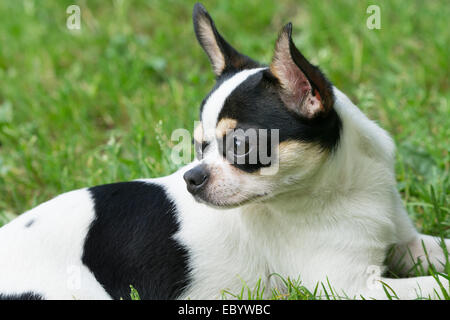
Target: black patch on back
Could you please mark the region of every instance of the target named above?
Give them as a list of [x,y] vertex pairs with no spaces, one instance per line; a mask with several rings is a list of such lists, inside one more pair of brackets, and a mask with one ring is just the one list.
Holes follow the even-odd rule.
[[[236,88],[225,101],[222,109],[219,115],[219,120],[223,118],[229,118],[237,120],[237,128],[241,128],[245,130],[249,128],[262,129],[279,129],[279,142],[290,140],[295,140],[305,142],[317,143],[325,150],[332,150],[338,145],[342,123],[334,108],[328,114],[312,119],[303,118],[288,109],[281,100],[278,80],[273,76],[269,70],[264,70],[249,77]],[[264,166],[258,163],[256,164],[232,164],[235,166],[247,172],[253,172]]]
[[172,238],[179,228],[175,215],[175,208],[162,187],[155,184],[136,181],[110,184],[93,187],[89,189],[94,201],[96,217],[90,227],[84,247],[82,261],[94,274],[97,279],[114,299],[130,299],[130,285],[137,289],[141,299],[172,299],[177,298],[188,283],[187,251],[177,242]]
[[23,292],[25,293],[11,294],[1,294],[0,292],[0,300],[44,300],[44,298],[42,295],[32,292]]

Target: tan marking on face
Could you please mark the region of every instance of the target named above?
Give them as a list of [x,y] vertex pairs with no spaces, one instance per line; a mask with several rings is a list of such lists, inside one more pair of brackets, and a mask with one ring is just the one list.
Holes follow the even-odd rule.
[[200,122],[195,128],[193,134],[194,140],[199,143],[202,143],[204,138],[203,129],[202,123]]
[[210,23],[207,19],[202,17],[198,23],[199,30],[199,34],[206,51],[211,61],[215,74],[220,75],[225,67],[225,60],[223,55],[218,45],[212,28]]
[[280,167],[292,166],[298,166],[300,165],[299,161],[301,160],[301,165],[312,165],[320,162],[324,155],[323,150],[317,144],[290,140],[288,141],[284,141],[279,144],[279,159]]
[[216,136],[217,138],[221,138],[226,135],[226,133],[230,130],[234,130],[232,129],[236,128],[237,122],[235,119],[225,118],[224,118],[220,120],[216,127]]

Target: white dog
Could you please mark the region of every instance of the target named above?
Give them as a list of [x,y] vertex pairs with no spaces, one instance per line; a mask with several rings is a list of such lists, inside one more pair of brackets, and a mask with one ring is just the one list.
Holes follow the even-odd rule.
[[[202,103],[200,122],[194,133],[198,159],[170,176],[93,187],[65,193],[27,212],[0,229],[0,299],[128,299],[131,285],[136,288],[142,299],[204,299],[221,298],[223,290],[239,293],[244,283],[252,289],[261,280],[267,294],[274,288],[283,291],[283,282],[275,274],[301,280],[303,285],[313,290],[320,282],[342,297],[386,299],[385,290],[404,299],[423,297],[437,298],[442,291],[433,276],[397,279],[382,278],[387,251],[394,246],[396,260],[401,260],[405,276],[419,259],[428,267],[423,246],[437,271],[443,272],[445,259],[442,247],[450,248],[450,240],[440,244],[438,238],[419,234],[409,220],[397,190],[394,172],[394,143],[387,133],[363,114],[347,97],[329,82],[318,68],[310,64],[293,44],[290,23],[280,32],[271,66],[264,66],[239,53],[222,38],[205,9],[197,3],[193,16],[196,35],[211,62],[217,78],[216,86]],[[441,276],[437,279],[448,289],[448,280]],[[319,285],[317,294],[325,293]]]

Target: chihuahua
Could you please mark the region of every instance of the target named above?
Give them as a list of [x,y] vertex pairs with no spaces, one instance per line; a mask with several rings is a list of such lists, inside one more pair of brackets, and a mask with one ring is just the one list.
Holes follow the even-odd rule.
[[[367,117],[313,65],[304,56],[294,45],[290,23],[281,29],[270,65],[263,65],[237,51],[219,33],[211,17],[200,3],[193,10],[194,29],[197,39],[209,58],[217,83],[201,104],[199,124],[193,132],[197,159],[167,177],[101,185],[65,193],[26,212],[0,229],[0,299],[130,299],[130,285],[136,289],[142,299],[215,299],[224,297],[224,292],[239,293],[244,285],[251,289],[262,284],[266,298],[274,290],[285,291],[283,278],[298,279],[302,285],[320,295],[328,295],[326,288],[331,288],[337,297],[385,299],[391,290],[400,299],[438,298],[441,291],[439,282],[448,289],[448,280],[443,275],[407,277],[418,261],[426,269],[431,263],[438,273],[444,271],[446,251],[450,250],[450,240],[419,234],[408,216],[396,187],[394,168],[394,143],[387,133]],[[403,278],[387,278],[385,271],[394,268]],[[392,252],[393,262],[386,263],[388,252]]]

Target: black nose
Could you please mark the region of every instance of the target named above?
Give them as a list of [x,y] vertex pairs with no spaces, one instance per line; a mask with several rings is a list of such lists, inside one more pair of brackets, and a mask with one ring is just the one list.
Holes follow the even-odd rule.
[[195,194],[205,186],[209,177],[208,171],[204,165],[199,165],[184,173],[183,177],[186,182],[188,191],[193,194]]

